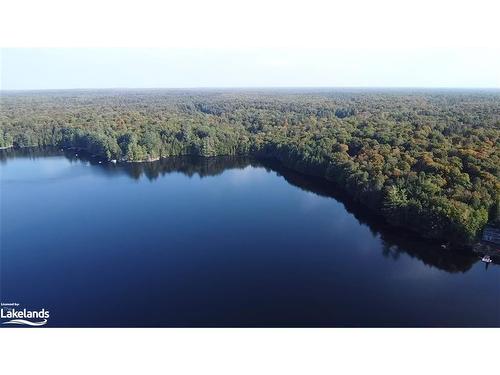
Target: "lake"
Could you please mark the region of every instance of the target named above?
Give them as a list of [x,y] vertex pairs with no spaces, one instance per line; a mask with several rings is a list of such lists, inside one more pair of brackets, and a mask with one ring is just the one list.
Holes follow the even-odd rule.
[[314,327],[457,326],[500,326],[500,266],[493,264],[487,266],[473,255],[456,253],[386,225],[382,221],[354,204],[324,181],[295,173],[271,162],[240,158],[174,158],[153,163],[115,164],[103,163],[75,153],[38,150],[2,150],[0,160],[1,186],[1,274],[0,299],[2,303],[19,303],[20,308],[50,310],[47,327]]

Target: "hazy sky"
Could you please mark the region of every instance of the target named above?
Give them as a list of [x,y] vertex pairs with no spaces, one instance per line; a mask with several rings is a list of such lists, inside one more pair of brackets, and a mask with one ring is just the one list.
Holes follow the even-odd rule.
[[393,48],[333,49],[253,48],[237,49],[221,48],[217,49],[143,48],[74,48],[70,49],[54,48],[1,49],[1,86],[2,90],[35,89],[96,88],[217,87],[383,87],[477,87],[500,88],[500,49],[476,48],[425,48],[403,49]]

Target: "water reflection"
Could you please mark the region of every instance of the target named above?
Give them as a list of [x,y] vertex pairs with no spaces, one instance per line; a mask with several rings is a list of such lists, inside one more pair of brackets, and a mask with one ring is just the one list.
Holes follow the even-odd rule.
[[352,200],[344,193],[322,179],[303,175],[288,169],[275,162],[269,162],[272,169],[285,178],[289,183],[302,189],[326,197],[333,198],[342,203],[347,211],[352,214],[362,224],[368,226],[373,234],[381,237],[383,256],[397,260],[402,252],[421,260],[427,265],[433,266],[451,273],[468,271],[477,260],[477,258],[459,250],[443,250],[439,243],[422,239],[416,235],[404,229],[395,229],[386,224],[381,217],[372,213]]
[[391,228],[378,216],[371,213],[351,200],[347,195],[336,189],[332,185],[322,179],[303,175],[286,168],[273,160],[256,160],[251,158],[237,157],[227,157],[205,158],[187,156],[170,158],[148,163],[121,163],[115,164],[101,161],[79,151],[47,149],[14,149],[0,150],[0,163],[7,163],[9,158],[30,158],[34,159],[50,156],[65,156],[70,162],[97,165],[105,171],[107,175],[126,175],[134,179],[140,179],[142,175],[150,180],[154,180],[164,175],[172,173],[181,173],[190,177],[197,175],[201,178],[219,175],[228,169],[242,169],[248,166],[257,167],[262,167],[283,177],[288,183],[301,189],[325,197],[332,198],[342,203],[347,211],[353,215],[362,224],[367,226],[374,235],[380,238],[382,245],[382,253],[386,257],[397,261],[400,255],[404,253],[421,261],[425,264],[451,273],[466,272],[479,260],[469,253],[442,249],[438,243],[421,239],[412,233],[404,230]]

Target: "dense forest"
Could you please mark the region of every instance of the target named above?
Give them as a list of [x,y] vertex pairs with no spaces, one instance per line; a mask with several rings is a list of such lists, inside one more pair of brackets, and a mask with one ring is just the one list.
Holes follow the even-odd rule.
[[473,241],[488,222],[498,225],[500,206],[500,95],[499,91],[393,90],[183,90],[102,90],[94,91],[2,92],[0,113],[0,147],[52,147],[81,149],[102,159],[124,161],[149,161],[171,156],[188,155],[210,156],[233,155],[248,155],[260,158],[271,158],[296,171],[324,178],[343,190],[354,200],[384,216],[389,223],[411,229],[426,237],[461,243]]

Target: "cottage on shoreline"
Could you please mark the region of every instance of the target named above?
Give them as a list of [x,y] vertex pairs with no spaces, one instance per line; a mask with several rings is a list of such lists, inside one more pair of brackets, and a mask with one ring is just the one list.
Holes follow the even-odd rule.
[[484,228],[482,235],[481,241],[474,245],[473,251],[483,256],[488,256],[497,261],[500,261],[500,228],[489,225]]
[[497,245],[497,247],[500,247],[500,229],[492,226],[486,226],[483,231],[482,237],[482,241],[493,244]]

